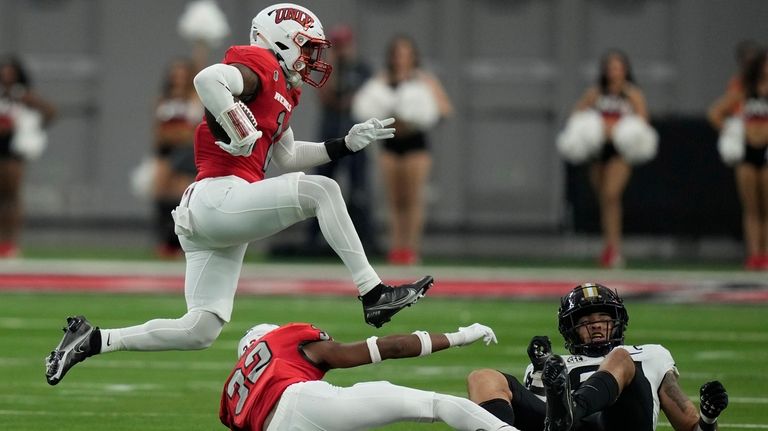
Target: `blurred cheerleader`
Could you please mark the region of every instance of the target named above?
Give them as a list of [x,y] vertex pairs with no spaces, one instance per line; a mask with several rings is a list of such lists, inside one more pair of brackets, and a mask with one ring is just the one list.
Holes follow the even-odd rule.
[[[729,91],[711,106],[708,113],[710,120],[715,127],[721,128],[721,132],[718,147],[721,157],[726,164],[735,165],[736,181],[743,212],[742,219],[747,255],[745,268],[751,270],[768,270],[768,62],[765,50],[761,50],[750,60],[743,76],[743,91]],[[741,107],[734,110],[734,106]]]
[[413,40],[409,37],[400,35],[391,40],[387,51],[386,68],[382,73],[368,81],[358,93],[353,103],[353,114],[357,119],[373,116],[384,118],[394,115],[396,132],[394,138],[383,142],[380,158],[390,212],[389,217],[390,250],[388,257],[390,263],[408,265],[418,263],[420,259],[420,249],[424,220],[424,192],[433,160],[429,151],[427,134],[441,118],[449,116],[453,111],[452,104],[437,77],[421,68],[418,50]]
[[0,59],[0,258],[11,258],[19,255],[18,241],[22,225],[22,212],[21,193],[26,161],[34,160],[41,156],[46,146],[47,140],[45,129],[56,116],[56,108],[34,91],[27,73],[19,60],[12,57]]
[[600,265],[607,268],[622,267],[624,262],[621,252],[622,232],[622,196],[631,175],[632,165],[647,162],[656,156],[658,136],[648,123],[648,114],[644,95],[635,83],[628,57],[620,50],[610,50],[602,57],[597,84],[587,89],[577,104],[563,132],[559,135],[557,145],[564,158],[572,163],[590,162],[590,182],[598,198],[604,246],[599,259]]

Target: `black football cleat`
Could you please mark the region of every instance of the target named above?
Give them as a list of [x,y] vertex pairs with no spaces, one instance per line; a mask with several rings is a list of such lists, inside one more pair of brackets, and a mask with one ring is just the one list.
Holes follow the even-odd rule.
[[563,358],[558,355],[550,355],[545,362],[542,374],[542,382],[545,388],[546,402],[546,416],[545,420],[544,431],[567,431],[571,430],[574,421],[573,412],[573,404],[566,364]]
[[51,385],[57,385],[72,366],[99,352],[101,346],[94,346],[92,341],[94,330],[98,331],[98,328],[94,328],[84,316],[67,317],[67,326],[62,328],[65,334],[59,344],[50,354],[46,359],[46,380]]
[[412,305],[425,295],[427,290],[433,285],[434,280],[432,276],[426,276],[412,283],[396,286],[383,285],[382,293],[376,302],[367,305],[363,303],[365,322],[379,329],[384,324],[390,321],[391,317],[404,308]]

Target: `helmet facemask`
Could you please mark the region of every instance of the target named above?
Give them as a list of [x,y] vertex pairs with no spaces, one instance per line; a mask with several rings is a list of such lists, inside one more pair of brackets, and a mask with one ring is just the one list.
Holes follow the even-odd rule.
[[315,38],[298,31],[292,40],[300,47],[301,54],[292,66],[292,69],[299,73],[303,81],[316,88],[322,87],[328,79],[332,71],[332,66],[324,61],[324,49],[329,48],[331,45],[329,41],[323,39]]
[[[573,355],[583,355],[593,357],[605,356],[615,347],[624,344],[624,332],[628,324],[628,315],[621,299],[616,292],[598,284],[586,284],[576,288],[562,299],[559,314],[559,330],[565,340],[565,346]],[[584,327],[591,336],[595,332],[600,331],[603,337],[601,341],[583,341],[579,329]],[[607,313],[606,319],[595,322],[578,322],[583,317],[593,313]],[[589,328],[594,324],[596,329]]]

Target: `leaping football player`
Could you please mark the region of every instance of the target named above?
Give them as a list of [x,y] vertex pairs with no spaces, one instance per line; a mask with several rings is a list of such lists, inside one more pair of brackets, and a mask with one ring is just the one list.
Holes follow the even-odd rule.
[[[370,119],[351,128],[346,136],[324,142],[295,141],[289,121],[299,102],[303,82],[315,88],[322,86],[331,74],[331,66],[323,61],[323,51],[329,47],[321,22],[309,9],[283,2],[263,9],[252,21],[249,46],[230,46],[222,62],[203,69],[194,79],[195,88],[206,110],[206,117],[197,128],[195,138],[196,181],[187,188],[179,205],[172,213],[186,260],[185,289],[187,311],[181,318],[152,320],[140,325],[116,329],[98,329],[83,316],[68,317],[62,340],[46,359],[46,379],[50,385],[58,384],[71,367],[93,355],[122,350],[139,351],[188,350],[208,348],[231,317],[234,297],[248,243],[271,236],[308,217],[317,217],[324,237],[350,271],[362,302],[365,322],[378,328],[400,310],[415,303],[432,286],[433,278],[426,276],[410,284],[392,286],[384,284],[370,264],[348,213],[338,184],[328,177],[305,174],[299,171],[359,152],[373,142],[394,137],[393,119]],[[289,173],[265,179],[266,168],[271,162]]]

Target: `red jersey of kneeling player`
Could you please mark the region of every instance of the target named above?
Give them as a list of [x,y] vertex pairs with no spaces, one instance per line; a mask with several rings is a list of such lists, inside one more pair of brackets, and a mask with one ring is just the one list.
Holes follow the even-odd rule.
[[301,382],[321,380],[327,371],[319,368],[302,354],[300,346],[317,341],[326,341],[332,339],[326,333],[310,324],[304,323],[292,323],[280,327],[268,333],[249,346],[240,358],[225,384],[221,399],[219,416],[222,423],[233,430],[246,430],[261,431],[266,418],[281,396],[285,389],[292,384]]
[[195,136],[195,162],[198,173],[196,181],[211,177],[235,175],[249,182],[255,182],[263,179],[271,154],[272,145],[279,140],[283,132],[287,130],[292,111],[298,104],[301,92],[300,88],[289,89],[282,70],[275,56],[271,51],[255,46],[233,46],[228,49],[223,60],[225,64],[243,64],[253,71],[259,78],[258,92],[249,100],[244,102],[252,112],[257,122],[257,128],[264,134],[256,143],[252,153],[249,157],[234,156],[218,147],[205,119],[198,125]]

